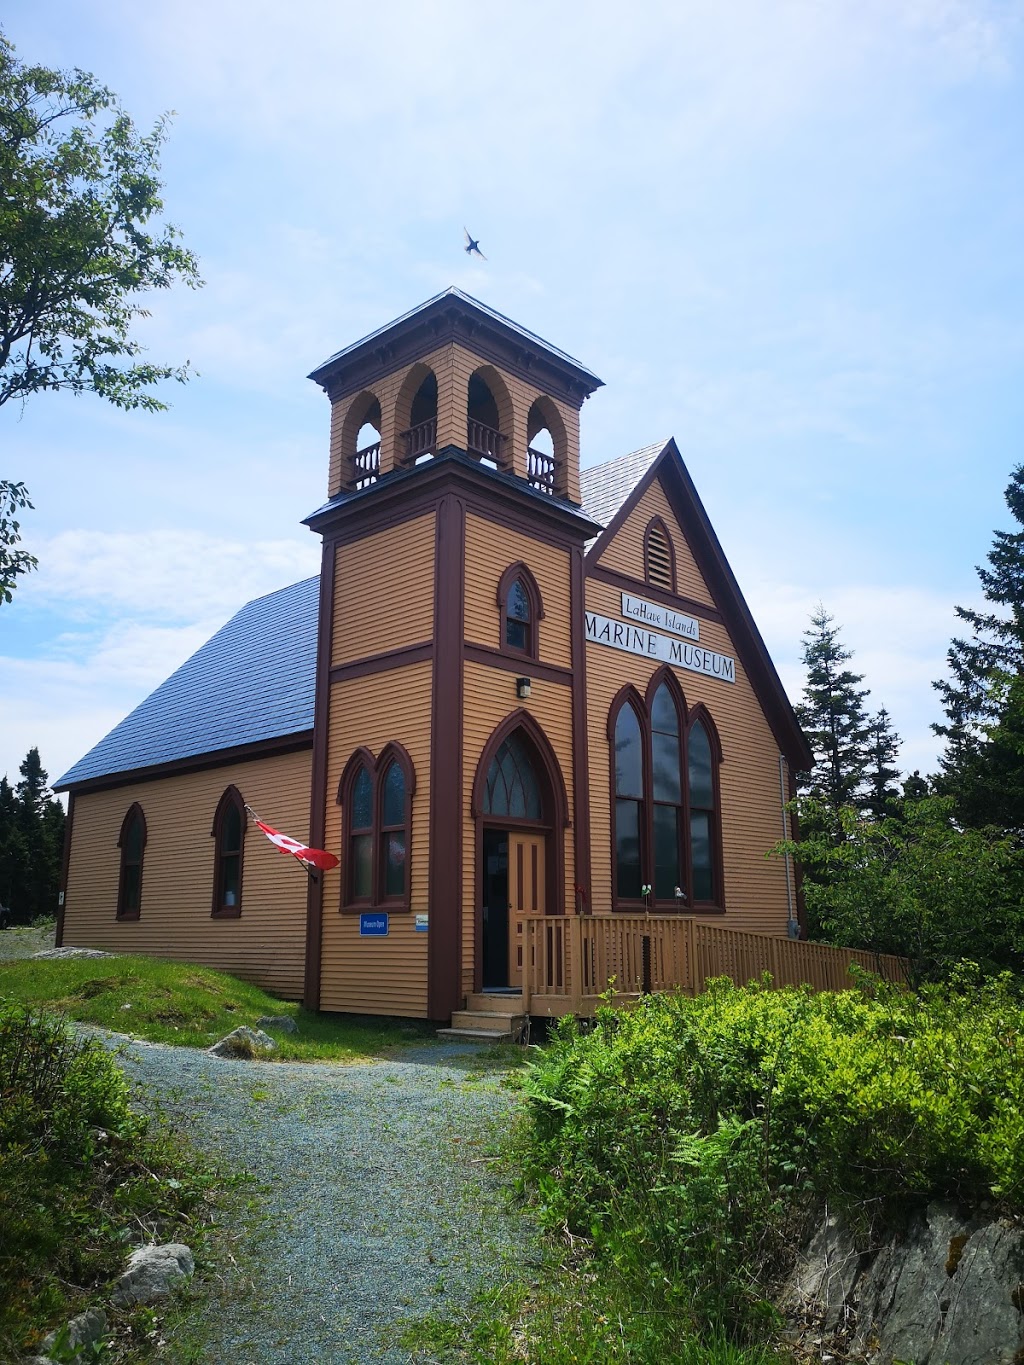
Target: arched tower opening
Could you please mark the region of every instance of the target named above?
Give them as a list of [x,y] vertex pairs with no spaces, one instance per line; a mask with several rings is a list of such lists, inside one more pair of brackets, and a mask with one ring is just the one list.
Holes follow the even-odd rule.
[[380,472],[381,430],[382,420],[380,401],[372,391],[366,391],[358,396],[349,406],[342,432],[342,450],[348,485],[354,489],[366,488],[376,482]]
[[434,371],[422,363],[416,363],[410,370],[401,385],[395,411],[398,446],[396,453],[396,465],[411,466],[433,457],[436,451],[438,400],[438,382]]
[[467,403],[467,451],[482,463],[498,469],[512,468],[511,437],[513,426],[513,404],[507,388],[499,373],[490,365],[474,371],[469,380]]
[[527,423],[527,477],[531,485],[547,493],[564,495],[566,488],[566,475],[568,451],[568,437],[563,420],[555,404],[548,397],[542,396],[531,405]]

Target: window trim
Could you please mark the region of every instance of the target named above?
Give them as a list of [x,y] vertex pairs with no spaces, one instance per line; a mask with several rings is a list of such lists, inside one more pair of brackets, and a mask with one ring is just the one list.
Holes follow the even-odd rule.
[[[408,751],[398,741],[389,741],[376,758],[368,747],[360,746],[350,755],[340,778],[336,802],[341,806],[342,828],[341,834],[342,868],[339,912],[345,914],[358,914],[372,908],[401,913],[411,910],[412,833],[412,810],[415,791],[415,769]],[[371,888],[369,897],[355,898],[352,893],[351,820],[353,786],[362,767],[367,769],[371,784]],[[386,846],[385,833],[404,828],[406,839],[405,888],[400,896],[385,896],[383,862]],[[383,827],[383,780],[392,762],[397,762],[404,775],[404,826],[390,826],[386,832]]]
[[[655,515],[648,523],[645,529],[643,544],[644,580],[648,586],[677,595],[677,567],[675,545],[666,522],[660,515]],[[664,537],[668,552],[670,580],[669,586],[654,581],[651,576],[650,543],[651,536],[657,529]]]
[[[506,568],[499,579],[496,595],[498,609],[498,647],[500,652],[510,657],[539,661],[540,647],[540,624],[545,615],[540,588],[531,570],[523,561],[517,561]],[[525,650],[507,644],[506,627],[508,599],[513,585],[518,579],[521,583],[530,605],[531,617],[528,634],[528,644]]]
[[[651,675],[643,695],[633,683],[626,684],[612,697],[605,734],[608,739],[611,899],[613,912],[644,913],[648,908],[659,913],[710,914],[726,913],[720,775],[719,770],[724,758],[718,730],[704,702],[688,708],[679,678],[668,665],[662,665]],[[618,851],[616,821],[615,729],[622,707],[631,704],[639,720],[642,746],[643,797],[640,802],[640,842],[641,884],[655,885],[652,710],[654,698],[660,687],[667,682],[680,718],[682,801],[682,827],[680,831],[680,863],[685,879],[686,902],[681,906],[673,898],[657,898],[652,890],[649,906],[644,898],[618,897]],[[704,726],[711,747],[713,794],[712,866],[716,895],[713,901],[691,901],[693,874],[690,826],[689,767],[689,733],[698,720]]]
[[[144,860],[148,836],[147,824],[142,806],[136,801],[130,806],[123,819],[117,843],[117,847],[121,850],[119,870],[116,915],[117,921],[136,921],[140,919],[142,896]],[[137,865],[139,870],[138,879],[137,906],[133,909],[124,910],[125,884],[125,872],[127,867]],[[141,847],[138,863],[128,863],[125,850],[126,839],[132,823],[137,820],[141,825]]]
[[[213,884],[212,891],[211,918],[226,919],[240,918],[242,909],[245,836],[249,824],[244,800],[237,788],[231,783],[222,793],[216,809],[210,835],[215,839]],[[225,816],[229,808],[237,809],[240,819],[240,837],[238,853],[238,885],[236,906],[228,907],[223,904],[223,859],[226,855],[222,847]]]

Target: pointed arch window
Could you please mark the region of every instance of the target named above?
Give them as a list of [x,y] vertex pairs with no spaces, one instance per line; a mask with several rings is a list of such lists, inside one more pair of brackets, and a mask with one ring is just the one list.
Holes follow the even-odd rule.
[[401,745],[391,741],[376,759],[368,748],[359,748],[351,757],[342,776],[337,798],[342,807],[342,839],[343,857],[341,910],[363,910],[373,905],[399,910],[409,909],[410,881],[411,806],[415,783],[414,770],[408,754]]
[[121,852],[116,917],[120,920],[136,920],[140,918],[144,853],[148,837],[145,817],[141,806],[136,801],[129,809],[124,818],[117,844]]
[[236,918],[241,915],[242,897],[242,877],[244,838],[247,822],[244,800],[238,790],[232,785],[225,790],[217,807],[211,832],[215,842],[214,880],[212,916],[219,918]]
[[545,616],[539,587],[532,573],[523,562],[508,566],[500,579],[497,594],[500,626],[499,647],[502,652],[534,660],[539,657],[539,622]]
[[505,816],[539,821],[543,819],[543,804],[535,768],[525,743],[518,732],[514,732],[502,742],[490,765],[487,774],[483,812],[487,816]]
[[650,906],[668,912],[724,910],[719,782],[721,750],[712,719],[702,704],[688,712],[683,693],[670,669],[662,669],[654,675],[645,698],[632,687],[623,688],[613,704],[608,721],[611,747],[613,828],[612,833],[613,879],[615,907],[630,910],[647,904],[642,888],[650,885]]

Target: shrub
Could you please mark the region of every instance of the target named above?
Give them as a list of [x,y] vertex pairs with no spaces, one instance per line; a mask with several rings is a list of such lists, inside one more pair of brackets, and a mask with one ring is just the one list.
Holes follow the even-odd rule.
[[1024,1208],[1024,1008],[1012,981],[965,978],[913,995],[880,985],[833,995],[716,982],[700,997],[650,997],[621,1014],[605,1009],[589,1033],[567,1021],[526,1078],[529,1119],[522,1160],[548,1224],[590,1239],[598,1258],[650,1294],[661,1283],[662,1311],[685,1304],[695,1321],[743,1335],[759,1321],[775,1269],[817,1199],[862,1204],[893,1214],[934,1197],[1001,1200],[1008,1208]]

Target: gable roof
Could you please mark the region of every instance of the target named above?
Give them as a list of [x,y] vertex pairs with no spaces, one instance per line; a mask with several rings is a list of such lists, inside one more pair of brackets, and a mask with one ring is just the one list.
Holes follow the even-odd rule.
[[249,602],[188,660],[52,786],[63,790],[79,783],[313,730],[319,580],[316,576]]
[[615,534],[654,481],[659,478],[698,567],[708,587],[782,753],[796,769],[811,768],[813,756],[782,683],[673,438],[588,470],[592,492],[582,483],[584,504],[594,519],[603,523],[604,529],[596,539],[588,543],[585,564],[593,569]]

